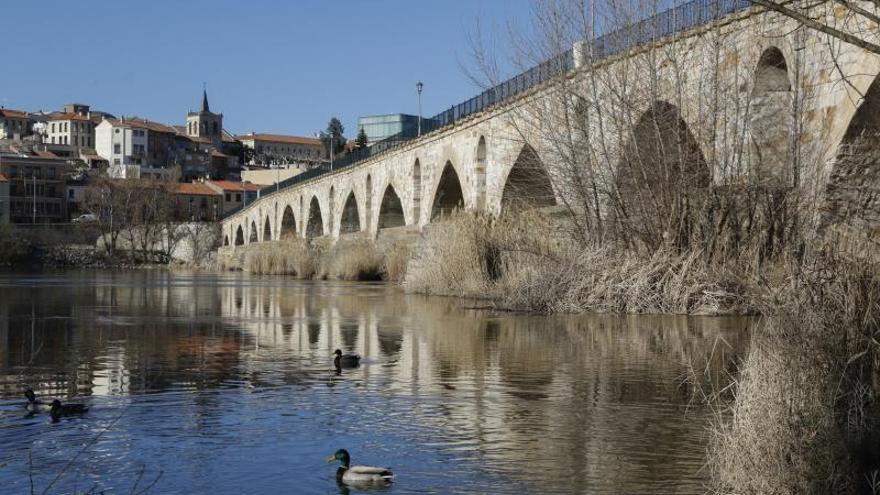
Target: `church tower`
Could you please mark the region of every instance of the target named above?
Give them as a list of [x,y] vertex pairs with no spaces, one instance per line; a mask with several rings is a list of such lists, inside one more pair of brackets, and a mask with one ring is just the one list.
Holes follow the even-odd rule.
[[222,131],[223,127],[222,123],[223,117],[222,113],[216,114],[210,111],[206,89],[203,89],[203,96],[201,108],[198,112],[189,112],[187,116],[187,136],[195,138],[209,138],[216,148],[220,149],[222,141]]

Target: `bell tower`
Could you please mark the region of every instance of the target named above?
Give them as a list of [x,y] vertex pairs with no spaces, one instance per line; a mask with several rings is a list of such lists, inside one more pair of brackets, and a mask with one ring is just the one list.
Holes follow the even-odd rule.
[[206,88],[204,86],[201,107],[198,112],[189,112],[187,115],[187,136],[194,138],[208,138],[219,149],[222,142],[222,123],[223,117],[222,113],[217,114],[210,111]]

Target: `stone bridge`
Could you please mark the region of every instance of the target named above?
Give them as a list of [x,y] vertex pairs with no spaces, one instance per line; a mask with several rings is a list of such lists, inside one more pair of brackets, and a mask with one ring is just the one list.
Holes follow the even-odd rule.
[[[875,228],[880,219],[880,150],[873,136],[880,135],[880,90],[874,82],[880,66],[877,56],[805,28],[787,18],[737,0],[699,0],[654,17],[665,24],[646,37],[642,31],[606,35],[592,43],[577,43],[557,59],[557,70],[536,69],[520,75],[447,112],[448,119],[426,133],[332,169],[263,189],[259,199],[222,220],[223,245],[233,246],[278,239],[290,235],[308,238],[354,234],[374,237],[383,229],[402,227],[418,230],[458,207],[497,214],[519,199],[541,206],[572,203],[557,138],[570,134],[565,122],[573,116],[582,121],[586,135],[601,136],[602,160],[616,164],[632,153],[650,154],[658,142],[639,143],[646,116],[662,116],[684,131],[705,169],[696,172],[717,184],[739,182],[760,174],[813,191],[826,205],[826,218],[854,229]],[[836,2],[818,2],[816,13],[832,21],[842,15]],[[612,117],[618,106],[627,101],[626,119]],[[855,32],[865,27],[847,25]]]

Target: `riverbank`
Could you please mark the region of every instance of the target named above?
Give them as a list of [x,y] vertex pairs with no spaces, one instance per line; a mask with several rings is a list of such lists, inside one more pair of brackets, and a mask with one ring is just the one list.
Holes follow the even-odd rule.
[[[747,248],[729,258],[711,257],[698,250],[680,252],[670,248],[643,252],[607,246],[597,247],[573,242],[565,220],[537,212],[501,218],[461,212],[446,221],[429,226],[411,247],[401,284],[408,292],[482,299],[499,309],[544,313],[664,313],[698,315],[760,315],[753,337],[752,351],[736,370],[710,376],[695,371],[690,378],[697,397],[716,411],[707,460],[713,493],[880,493],[880,387],[880,267],[871,259],[845,252],[843,246],[816,242],[808,249],[782,251],[769,258]],[[245,271],[272,273],[287,270],[303,278],[355,278],[388,274],[388,255],[367,239],[330,249],[296,240],[247,254]]]

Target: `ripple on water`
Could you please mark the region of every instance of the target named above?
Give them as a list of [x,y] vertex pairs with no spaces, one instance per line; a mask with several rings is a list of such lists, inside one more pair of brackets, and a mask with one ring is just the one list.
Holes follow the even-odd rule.
[[[240,493],[245,492],[338,493],[333,467],[322,461],[338,448],[348,448],[355,463],[390,465],[399,475],[391,493],[702,493],[706,411],[690,405],[678,385],[686,362],[710,358],[710,366],[723,370],[746,346],[743,320],[686,318],[542,317],[491,314],[458,308],[457,301],[408,296],[384,285],[300,282],[280,277],[94,271],[31,275],[0,274],[0,484],[11,493],[28,492],[31,475],[39,492],[57,477],[58,494],[92,489],[128,493],[139,478],[144,485],[160,477],[154,493]],[[46,415],[25,415],[21,392],[30,385],[42,396],[86,402],[90,413],[52,423]],[[332,351],[337,348],[365,356],[359,368],[333,372]],[[720,337],[731,345],[720,353],[711,351]]]

